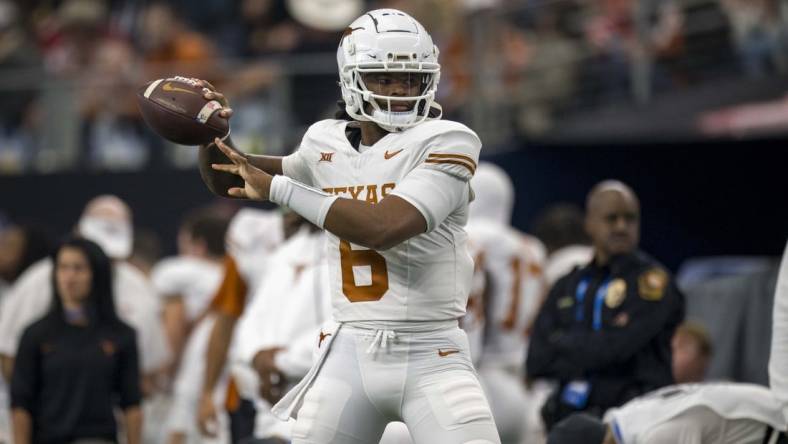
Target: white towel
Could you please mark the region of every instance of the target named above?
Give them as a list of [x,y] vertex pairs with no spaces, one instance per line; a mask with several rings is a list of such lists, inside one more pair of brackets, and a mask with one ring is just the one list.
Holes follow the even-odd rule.
[[317,358],[307,374],[301,380],[298,384],[289,391],[277,404],[272,407],[272,413],[281,420],[286,421],[290,418],[296,418],[304,397],[307,391],[312,385],[319,372],[335,338],[343,323],[335,323],[327,332],[322,335],[324,339],[321,344]]

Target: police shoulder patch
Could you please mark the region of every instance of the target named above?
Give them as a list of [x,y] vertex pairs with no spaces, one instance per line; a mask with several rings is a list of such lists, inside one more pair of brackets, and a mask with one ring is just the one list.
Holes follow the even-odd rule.
[[668,276],[666,272],[659,268],[650,268],[642,273],[638,278],[638,291],[641,298],[650,301],[656,301],[661,300],[663,296],[668,283]]

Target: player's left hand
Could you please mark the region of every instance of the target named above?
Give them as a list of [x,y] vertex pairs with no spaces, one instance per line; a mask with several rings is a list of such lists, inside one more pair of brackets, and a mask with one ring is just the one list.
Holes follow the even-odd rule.
[[241,177],[244,181],[244,188],[236,187],[230,188],[227,192],[230,196],[239,198],[257,200],[268,200],[272,176],[257,168],[250,164],[247,158],[223,142],[217,137],[214,142],[219,149],[232,161],[232,164],[211,164],[214,170],[230,173]]

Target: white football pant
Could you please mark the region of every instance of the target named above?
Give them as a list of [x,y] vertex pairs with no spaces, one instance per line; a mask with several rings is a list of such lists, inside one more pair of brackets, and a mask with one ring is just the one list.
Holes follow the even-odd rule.
[[500,441],[490,409],[471,363],[467,336],[455,325],[428,332],[405,332],[401,330],[374,330],[346,323],[337,333],[318,375],[306,394],[292,430],[292,444],[366,444],[378,442],[389,421],[404,421],[415,444],[496,444]]

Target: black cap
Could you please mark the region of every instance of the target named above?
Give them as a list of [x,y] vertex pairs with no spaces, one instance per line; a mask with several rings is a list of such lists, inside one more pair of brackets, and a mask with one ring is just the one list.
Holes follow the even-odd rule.
[[606,427],[602,421],[591,415],[584,413],[575,413],[559,422],[553,427],[548,436],[547,444],[602,444],[605,436]]

